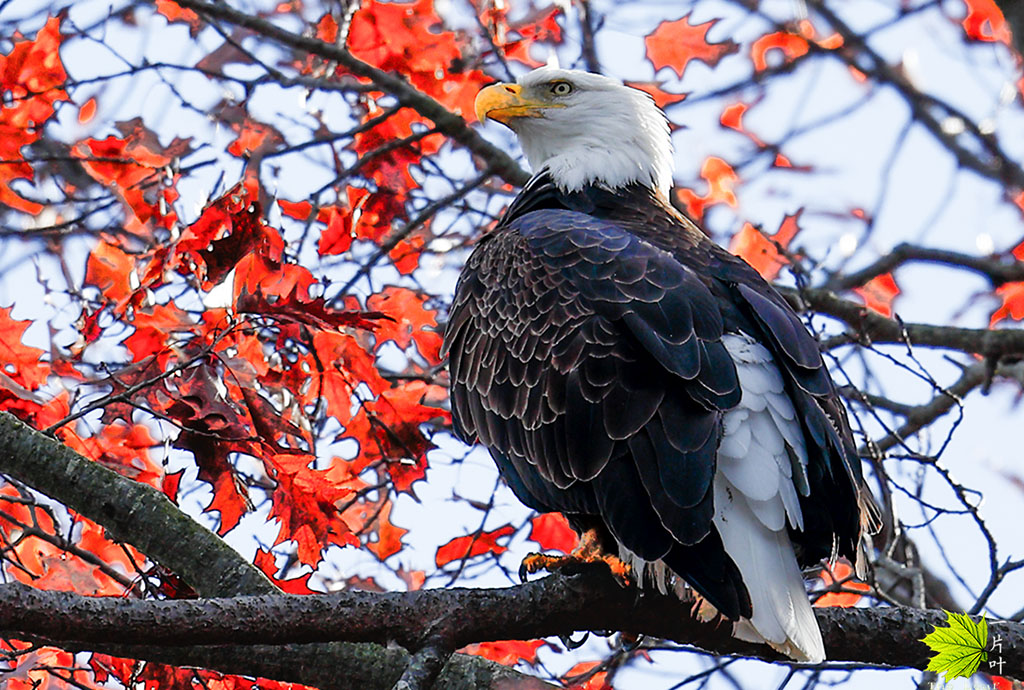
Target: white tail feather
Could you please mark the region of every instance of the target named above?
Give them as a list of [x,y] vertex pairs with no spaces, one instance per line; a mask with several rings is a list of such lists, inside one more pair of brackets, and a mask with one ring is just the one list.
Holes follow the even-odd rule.
[[[754,340],[733,334],[722,339],[736,363],[743,395],[740,405],[726,414],[714,485],[715,523],[726,551],[738,567],[751,598],[752,616],[735,624],[734,636],[750,641],[764,642],[795,660],[819,662],[825,659],[823,642],[785,524],[777,518],[783,509],[794,527],[804,525],[793,482],[793,459],[807,463],[798,421],[791,415],[783,381],[768,351]],[[742,443],[730,442],[733,433]],[[745,452],[733,452],[741,447]]]

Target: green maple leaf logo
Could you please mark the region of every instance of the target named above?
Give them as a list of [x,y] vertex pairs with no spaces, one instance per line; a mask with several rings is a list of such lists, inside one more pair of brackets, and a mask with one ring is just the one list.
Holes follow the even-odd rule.
[[949,627],[936,627],[934,631],[920,640],[937,653],[929,662],[926,670],[943,674],[946,683],[957,677],[967,678],[976,672],[981,662],[987,660],[988,633],[986,620],[983,616],[979,623],[973,622],[967,615],[946,611]]

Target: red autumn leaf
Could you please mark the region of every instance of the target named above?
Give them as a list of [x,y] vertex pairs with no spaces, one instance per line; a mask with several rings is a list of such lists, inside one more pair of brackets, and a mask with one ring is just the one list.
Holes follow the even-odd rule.
[[278,569],[274,556],[270,551],[259,548],[256,552],[253,563],[269,577],[279,589],[290,594],[318,594],[308,586],[308,581],[314,573],[310,571],[297,577],[286,579],[277,578]]
[[87,100],[79,110],[78,121],[81,125],[89,122],[95,117],[97,104],[96,99],[93,97]]
[[271,125],[245,118],[243,122],[236,126],[238,137],[228,146],[227,151],[233,155],[240,157],[246,156],[257,158],[280,147],[284,142],[284,138],[278,130]]
[[991,683],[994,690],[1014,690],[1015,686],[1014,681],[1011,679],[999,676],[989,676],[989,680]]
[[995,291],[996,296],[1002,300],[1001,306],[991,315],[989,328],[993,327],[998,323],[1008,318],[1018,321],[1024,319],[1024,282],[1011,282],[1000,286]]
[[121,343],[133,354],[133,361],[139,362],[150,356],[158,354],[167,347],[168,336],[173,333],[190,332],[197,326],[188,313],[179,309],[173,302],[165,305],[158,304],[135,310],[131,320],[135,328],[134,332],[125,338]]
[[[272,459],[273,475],[278,485],[273,492],[270,517],[279,521],[280,529],[274,544],[279,544],[287,540],[295,540],[299,562],[315,568],[322,558],[322,551],[329,545],[358,545],[359,541],[341,515],[337,507],[339,502],[350,497],[366,484],[350,473],[339,472],[337,468],[314,470],[307,465],[314,459],[307,455],[279,455]],[[336,458],[335,463],[344,463]]]
[[426,404],[430,396],[440,399],[443,394],[437,386],[420,381],[408,381],[380,393],[377,399],[363,404],[362,408],[346,429],[347,435],[361,439],[362,452],[358,462],[358,471],[371,462],[382,459],[386,461],[386,469],[397,492],[410,492],[412,483],[425,477],[427,465],[426,453],[434,447],[419,427],[422,423],[437,419],[450,422],[450,413],[435,404]]
[[133,290],[131,285],[130,278],[135,268],[136,259],[119,248],[105,241],[101,240],[91,252],[87,261],[85,283],[98,288],[103,296],[112,303],[120,303],[127,299]]
[[199,17],[192,9],[183,8],[172,0],[156,0],[156,9],[158,13],[162,15],[170,22],[181,22],[186,23],[189,27],[190,35],[195,38],[202,24]]
[[601,662],[590,661],[577,663],[562,678],[567,684],[566,690],[612,690],[607,681],[607,671],[597,671]]
[[521,662],[533,665],[537,663],[538,650],[548,644],[543,640],[531,640],[529,641],[495,641],[469,645],[459,651],[463,653],[481,656],[497,663],[509,666],[513,666]]
[[518,20],[511,22],[507,21],[507,4],[500,6],[496,3],[486,3],[485,14],[488,18],[495,45],[504,50],[506,59],[518,61],[530,67],[537,67],[544,63],[531,58],[530,49],[537,44],[560,44],[563,40],[563,32],[556,19],[562,15],[563,9],[556,4],[549,7],[542,7]]
[[[361,159],[360,174],[372,180],[379,187],[404,196],[408,190],[416,188],[418,184],[413,177],[410,168],[418,164],[423,156],[438,152],[443,141],[439,134],[434,134],[418,137],[428,127],[411,109],[404,109],[392,115],[382,122],[365,131],[359,132],[354,138],[352,147]],[[375,106],[368,110],[364,122],[381,115],[380,110]]]
[[681,79],[690,60],[698,60],[712,67],[716,66],[722,58],[737,51],[739,45],[729,39],[715,43],[709,42],[706,36],[709,31],[719,20],[715,19],[696,26],[689,23],[690,13],[678,20],[661,22],[653,33],[645,37],[646,54],[656,71],[669,66]]
[[177,498],[180,487],[181,480],[184,474],[184,469],[177,472],[169,474],[165,474],[161,482],[160,489],[173,503],[177,503]]
[[[872,588],[868,584],[850,580],[853,574],[853,570],[847,563],[840,561],[835,563],[831,569],[826,568],[821,571],[821,578],[826,588],[838,582],[845,589],[852,589],[864,592],[870,592]],[[820,607],[848,607],[856,605],[863,595],[849,592],[826,592],[813,605]]]
[[531,518],[531,530],[529,538],[535,542],[544,550],[555,550],[569,553],[578,545],[579,541],[577,534],[569,525],[564,515],[560,513],[547,513]]
[[967,14],[962,22],[965,33],[971,39],[988,42],[999,41],[1007,44],[1011,44],[1011,34],[1010,29],[1000,8],[994,0],[964,0],[967,8]]
[[794,215],[785,217],[778,231],[769,238],[748,222],[731,240],[729,250],[751,264],[768,281],[774,280],[783,266],[789,263],[788,259],[780,253],[779,246],[786,248],[800,229],[798,225],[800,212]]
[[373,530],[378,538],[368,544],[367,548],[382,561],[400,551],[404,546],[401,539],[409,530],[395,526],[390,520],[391,502],[385,504],[373,526]]
[[723,126],[737,131],[747,136],[760,148],[765,146],[764,142],[758,137],[743,127],[742,120],[743,116],[749,108],[749,104],[741,102],[737,102],[728,106],[723,110],[720,121]]
[[738,176],[729,164],[721,158],[710,156],[704,161],[700,174],[708,183],[708,192],[701,197],[690,189],[682,188],[677,191],[677,197],[684,206],[690,216],[698,220],[703,218],[705,207],[713,205],[723,203],[735,208],[738,204],[734,191]]
[[0,379],[0,409],[5,409],[5,403],[13,398],[32,399],[31,392],[39,389],[46,381],[51,369],[42,359],[44,351],[35,347],[24,345],[22,341],[25,331],[33,324],[30,320],[21,321],[11,318],[12,307],[5,308],[0,307]]
[[808,40],[802,36],[783,31],[765,35],[755,40],[751,46],[751,58],[753,62],[755,71],[759,72],[768,68],[768,52],[774,50],[780,50],[784,56],[784,63],[788,63],[807,53],[809,49]]
[[[259,260],[259,265],[278,268],[284,248],[284,242],[279,232],[264,223],[257,191],[249,188],[245,183],[240,183],[225,194],[208,205],[197,220],[184,230],[175,248],[175,256],[171,263],[182,274],[196,274],[203,290],[208,290],[223,280],[242,259]],[[248,283],[260,283],[257,276]],[[255,292],[255,286],[249,291]]]
[[[477,91],[492,80],[479,70],[462,68],[463,61],[462,50],[457,34],[444,29],[440,17],[435,13],[433,0],[415,0],[411,2],[382,2],[378,0],[364,0],[352,17],[348,35],[348,48],[357,57],[386,71],[394,71],[406,76],[413,85],[439,102],[453,112],[465,115],[472,113],[473,102]],[[447,69],[438,69],[438,65],[445,65]]]
[[[374,357],[362,347],[358,340],[348,334],[326,331],[320,331],[313,334],[313,345],[318,361],[322,363],[323,373],[318,375],[317,381],[319,385],[310,387],[307,394],[313,397],[304,399],[305,404],[315,402],[317,397],[322,397],[326,404],[326,414],[338,420],[343,426],[347,426],[352,418],[353,395],[357,386],[364,385],[375,395],[388,388],[389,384],[376,369]],[[368,429],[368,423],[363,423],[362,429]],[[308,374],[303,374],[303,381],[308,380]],[[300,390],[297,386],[288,390]]]
[[861,287],[854,288],[853,292],[862,298],[869,308],[887,317],[891,317],[893,312],[892,307],[895,298],[901,291],[890,272],[873,278]]
[[342,254],[350,249],[354,235],[352,229],[352,214],[350,209],[333,206],[318,210],[317,220],[326,224],[326,228],[321,232],[318,244],[318,251],[322,256]]
[[278,198],[277,202],[281,210],[283,215],[305,221],[312,215],[312,204],[308,201],[294,202]]
[[140,145],[131,138],[119,138],[112,135],[104,139],[87,139],[75,145],[75,150],[82,159],[82,167],[93,177],[101,183],[127,189],[134,186],[146,179],[154,176],[156,172],[171,162],[171,157],[165,153],[152,151],[148,146]]
[[400,349],[407,349],[414,341],[421,355],[431,364],[438,363],[442,336],[436,329],[436,310],[424,308],[428,297],[406,288],[388,286],[382,292],[370,296],[367,300],[367,307],[388,317],[389,321],[379,321],[375,332],[377,348],[389,341],[393,341]]
[[405,275],[410,274],[418,268],[420,256],[425,243],[423,235],[419,234],[415,234],[405,239],[401,240],[389,251],[388,255],[391,260],[394,267],[400,274]]
[[686,99],[688,95],[687,93],[680,94],[668,92],[663,89],[660,82],[652,81],[626,81],[627,85],[641,90],[649,94],[658,106],[663,110]]
[[122,475],[157,488],[161,486],[163,472],[153,461],[149,451],[160,444],[152,436],[148,428],[142,425],[118,422],[102,426],[96,434],[77,443],[67,443],[73,449]]
[[483,531],[456,538],[438,548],[435,557],[436,567],[442,567],[449,563],[489,553],[498,555],[506,551],[507,547],[497,543],[498,539],[509,536],[516,531],[510,524],[491,531]]

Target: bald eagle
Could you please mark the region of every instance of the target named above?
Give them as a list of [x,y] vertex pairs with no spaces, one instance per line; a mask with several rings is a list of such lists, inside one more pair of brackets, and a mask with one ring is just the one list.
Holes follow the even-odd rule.
[[823,641],[805,590],[801,568],[841,555],[860,563],[862,516],[869,503],[847,417],[814,338],[784,299],[750,265],[716,245],[667,201],[672,179],[672,149],[667,118],[647,94],[607,77],[579,71],[541,67],[512,83],[484,87],[475,101],[479,120],[492,119],[514,130],[535,173],[493,230],[480,239],[461,274],[445,331],[455,432],[464,440],[486,445],[516,497],[534,510],[564,512],[573,527],[631,566],[637,583],[662,590],[691,588],[734,625],[736,637],[765,643],[797,660],[823,661]]

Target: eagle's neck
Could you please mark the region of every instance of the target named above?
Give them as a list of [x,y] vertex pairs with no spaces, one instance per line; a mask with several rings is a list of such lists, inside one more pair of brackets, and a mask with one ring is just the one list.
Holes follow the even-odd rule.
[[617,99],[609,99],[602,107],[579,108],[579,117],[569,120],[542,118],[520,118],[514,122],[514,128],[531,167],[538,172],[546,172],[557,186],[565,192],[575,192],[594,186],[610,190],[622,190],[637,185],[643,186],[667,199],[672,184],[673,158],[671,137],[667,119],[646,94],[638,91]]

